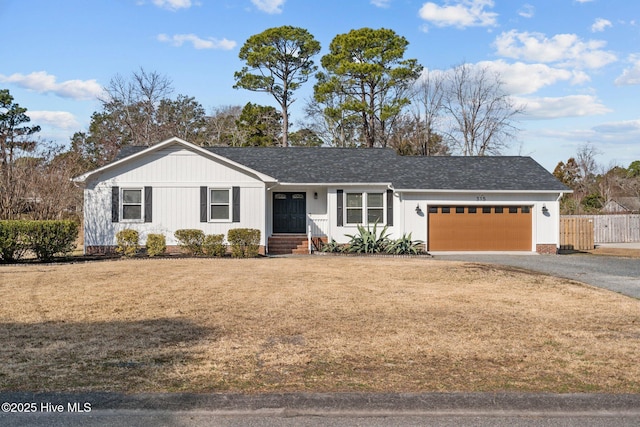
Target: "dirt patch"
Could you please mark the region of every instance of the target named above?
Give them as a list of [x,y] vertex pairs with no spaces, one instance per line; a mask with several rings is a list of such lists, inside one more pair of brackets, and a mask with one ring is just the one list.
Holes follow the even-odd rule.
[[460,391],[640,392],[640,301],[571,281],[493,266],[417,259],[305,257],[266,259],[188,259],[126,260],[76,264],[0,266],[0,319],[4,336],[0,352],[0,389],[34,391],[206,392],[217,391],[263,392],[276,391]]

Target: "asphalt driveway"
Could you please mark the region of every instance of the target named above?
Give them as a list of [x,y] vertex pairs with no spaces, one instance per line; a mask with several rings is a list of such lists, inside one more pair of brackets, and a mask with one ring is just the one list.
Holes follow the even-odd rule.
[[434,255],[434,259],[463,261],[496,264],[516,267],[574,280],[613,291],[636,298],[640,298],[640,259],[586,254],[581,253],[560,255],[519,255],[497,254],[478,254],[467,253],[463,254],[450,254]]

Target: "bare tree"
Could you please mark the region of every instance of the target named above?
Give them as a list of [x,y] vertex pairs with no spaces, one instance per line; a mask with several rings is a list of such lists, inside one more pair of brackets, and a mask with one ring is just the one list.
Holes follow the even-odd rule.
[[158,142],[160,138],[156,115],[161,100],[168,98],[173,91],[171,79],[156,72],[146,72],[142,67],[139,71],[133,72],[131,78],[127,79],[118,74],[112,78],[105,89],[106,95],[102,102],[105,113],[111,113],[121,121],[121,130],[128,140],[125,144],[148,146]]
[[447,134],[453,145],[457,147],[462,155],[469,156],[476,155],[499,154],[510,142],[518,130],[514,124],[515,117],[524,112],[523,106],[517,106],[505,92],[499,75],[486,67],[478,67],[464,63],[453,68],[447,76],[447,86],[445,95],[443,99],[443,107],[452,122],[451,127]]
[[241,146],[246,137],[245,132],[237,127],[236,123],[241,116],[243,107],[238,105],[229,105],[214,108],[210,115],[207,118],[207,125],[209,137],[208,141],[206,145]]
[[441,135],[434,131],[440,125],[441,117],[444,107],[445,83],[444,74],[425,70],[412,90],[411,97],[412,105],[411,112],[416,130],[414,145],[416,146],[418,154],[426,156],[448,154],[449,150],[443,142]]

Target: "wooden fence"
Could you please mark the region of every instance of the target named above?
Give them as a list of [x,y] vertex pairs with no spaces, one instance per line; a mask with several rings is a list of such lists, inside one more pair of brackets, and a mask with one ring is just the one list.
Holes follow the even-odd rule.
[[[636,214],[629,214],[625,215],[589,215],[561,216],[560,225],[560,240],[561,248],[563,244],[569,245],[574,244],[581,246],[590,244],[589,239],[589,233],[593,236],[593,244],[604,243],[623,243],[640,242],[640,215]],[[583,250],[588,249],[575,247],[576,250]],[[571,221],[575,220],[575,224]]]
[[572,216],[561,216],[560,223],[560,250],[589,250],[594,249],[594,231],[593,220],[589,218],[584,218]]

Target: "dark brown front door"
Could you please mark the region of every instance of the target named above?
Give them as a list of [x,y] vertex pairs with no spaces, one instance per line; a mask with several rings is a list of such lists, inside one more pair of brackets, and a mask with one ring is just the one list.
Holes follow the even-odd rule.
[[306,193],[302,192],[278,192],[273,194],[273,233],[306,233]]

